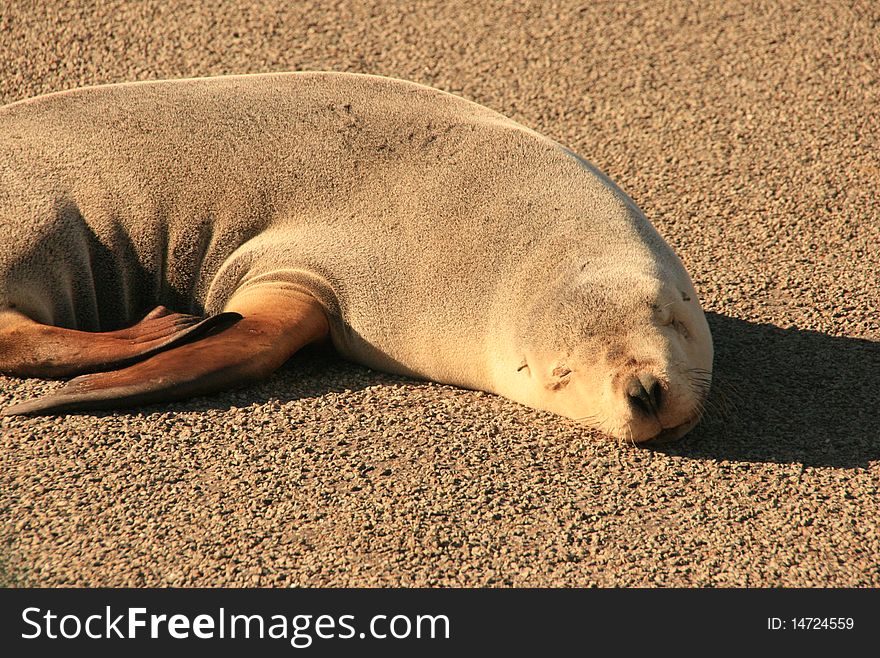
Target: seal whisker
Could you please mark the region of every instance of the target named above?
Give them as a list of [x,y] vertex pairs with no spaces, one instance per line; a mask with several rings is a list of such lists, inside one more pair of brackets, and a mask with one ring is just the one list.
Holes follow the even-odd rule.
[[631,427],[627,427],[626,429],[630,444],[633,448],[637,447],[637,443],[635,440],[633,432]]

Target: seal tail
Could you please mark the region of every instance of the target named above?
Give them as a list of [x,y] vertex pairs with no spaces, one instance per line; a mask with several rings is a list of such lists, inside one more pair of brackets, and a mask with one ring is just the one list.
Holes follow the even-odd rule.
[[189,398],[247,384],[267,377],[303,346],[326,336],[330,330],[322,307],[310,297],[282,292],[277,294],[263,292],[243,300],[237,311],[233,302],[228,310],[195,326],[209,326],[195,340],[172,346],[126,368],[76,377],[56,392],[47,396],[8,407],[2,411],[2,415],[45,415],[92,410],[133,407],[154,403]]

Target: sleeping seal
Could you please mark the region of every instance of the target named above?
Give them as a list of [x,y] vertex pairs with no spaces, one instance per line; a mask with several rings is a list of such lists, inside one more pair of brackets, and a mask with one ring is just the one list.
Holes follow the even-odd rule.
[[485,107],[425,86],[376,76],[332,73],[288,73],[107,85],[42,96],[0,108],[0,222],[5,242],[0,258],[0,372],[18,376],[76,377],[47,397],[8,407],[4,414],[44,414],[132,406],[204,394],[265,378],[305,344],[329,339],[342,356],[373,368],[494,393],[583,422],[613,436],[636,442],[684,433],[698,420],[709,384],[713,342],[693,284],[677,257],[630,199],[596,168],[563,146]]

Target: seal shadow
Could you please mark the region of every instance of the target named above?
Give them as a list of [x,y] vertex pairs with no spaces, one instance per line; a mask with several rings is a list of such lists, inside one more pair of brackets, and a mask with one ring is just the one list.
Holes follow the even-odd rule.
[[[330,345],[307,345],[295,354],[267,379],[237,388],[233,387],[210,395],[169,402],[145,405],[138,409],[145,413],[156,411],[199,412],[212,410],[227,411],[232,407],[240,407],[263,404],[272,401],[281,404],[336,394],[347,394],[378,386],[410,385],[421,383],[409,377],[374,370],[362,365],[345,360]],[[99,416],[126,412],[120,409],[113,411],[86,411],[81,413]]]
[[658,452],[690,458],[756,462],[796,463],[816,467],[858,468],[880,457],[880,343],[863,339],[831,336],[818,332],[750,322],[714,313],[706,313],[715,343],[714,380],[704,419],[693,431],[677,442],[650,447]]
[[[880,457],[880,342],[749,322],[714,313],[706,313],[715,341],[714,381],[705,418],[692,432],[676,443],[645,446],[658,452],[696,459],[786,463],[847,468],[863,467]],[[64,268],[45,268],[45,263],[63,260],[71,277],[87,289],[78,291],[84,315],[74,323],[87,330],[107,330],[130,324],[133,316],[144,313],[158,302],[178,311],[188,310],[184,291],[173,290],[165,280],[149,275],[136,256],[130,237],[121,232],[111,236],[109,247],[94,234],[75,205],[60,205],[47,234],[10,263],[10,277],[36,281],[37,291],[49,297],[64,286],[57,273]],[[261,403],[273,398],[281,402],[358,390],[377,385],[411,384],[416,380],[352,365],[315,347],[296,355],[268,381],[204,398],[142,408],[145,413],[159,410],[200,411]],[[118,290],[121,279],[130,297],[124,304]]]

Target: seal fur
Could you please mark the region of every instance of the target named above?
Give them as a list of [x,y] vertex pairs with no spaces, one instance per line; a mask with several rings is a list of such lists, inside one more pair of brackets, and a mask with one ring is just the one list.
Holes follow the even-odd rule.
[[[0,211],[10,243],[0,256],[0,348],[0,372],[55,375],[59,370],[21,369],[23,336],[34,346],[48,330],[54,339],[39,363],[74,363],[65,373],[111,371],[75,379],[54,398],[5,410],[19,414],[95,408],[96,398],[80,400],[83,391],[105,390],[99,406],[121,406],[209,392],[249,380],[239,371],[210,369],[210,385],[188,384],[176,391],[142,383],[176,369],[171,354],[207,343],[206,361],[227,359],[223,344],[269,325],[283,349],[267,342],[270,364],[249,378],[263,377],[305,343],[328,337],[343,356],[377,369],[498,393],[527,404],[577,418],[612,435],[637,441],[687,429],[698,417],[711,369],[711,338],[691,281],[680,262],[632,201],[592,165],[557,143],[485,107],[422,85],[374,76],[334,73],[289,73],[106,85],[47,95],[0,108]],[[109,357],[85,368],[72,353],[89,352],[89,338],[65,332],[95,332],[95,338],[133,326],[156,304],[176,311],[168,322],[193,326],[203,316],[224,314],[229,328],[178,339],[177,327],[159,329],[163,346],[139,356],[114,343]],[[240,359],[255,358],[242,339]],[[300,340],[280,340],[296,327]],[[138,398],[138,385],[154,392]]]

